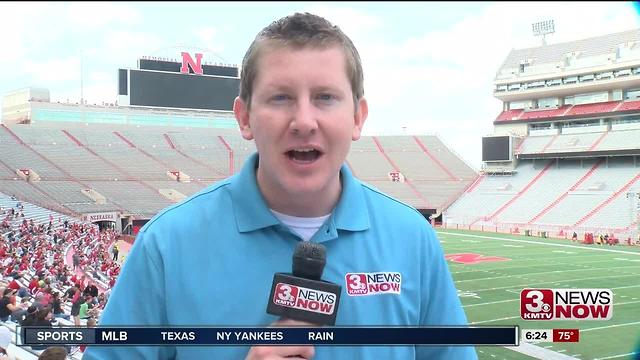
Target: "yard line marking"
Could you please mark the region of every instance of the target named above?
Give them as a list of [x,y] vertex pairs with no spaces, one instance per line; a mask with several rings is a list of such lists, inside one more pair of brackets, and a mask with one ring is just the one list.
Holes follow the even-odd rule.
[[630,355],[634,355],[637,353],[635,352],[631,352],[633,353],[622,354],[611,356],[594,359],[597,360],[602,360],[618,358]]
[[580,329],[580,333],[586,332],[589,331],[605,329],[609,328],[626,326],[638,324],[640,324],[640,320],[636,322],[628,323],[612,325],[606,326],[589,328],[585,329]]
[[538,358],[550,360],[576,360],[573,357],[553,351],[548,349],[553,346],[546,346],[543,348],[539,346],[525,342],[521,342],[519,346],[505,346],[504,348],[524,354],[534,358]]
[[562,350],[557,351],[560,353],[566,352],[566,349],[562,349]]
[[615,303],[614,302],[613,306],[620,305],[625,305],[630,304],[639,303],[640,301],[629,301],[631,302]]
[[[531,259],[529,260],[525,259],[511,258],[517,261],[516,264],[526,263],[530,261],[534,261],[537,263],[534,265],[528,265],[508,266],[502,267],[498,270],[509,271],[515,269],[526,269],[532,266],[547,265],[555,265],[559,263],[555,260],[566,260],[566,255],[561,257],[551,257],[543,259]],[[572,266],[580,266],[584,268],[591,268],[587,265],[590,265],[601,262],[611,263],[611,258],[600,260],[590,261],[583,263],[572,263]],[[480,269],[467,270],[468,267],[463,271],[452,272],[452,274],[462,274],[467,273],[486,272],[491,273],[495,270],[489,269],[484,270]],[[452,265],[461,266],[465,266],[461,264],[457,264],[453,263]],[[581,256],[585,256],[585,254],[581,254]]]
[[514,301],[518,301],[521,299],[508,299],[510,300],[492,301],[494,302],[481,303],[475,304],[463,305],[463,309],[465,307],[482,306],[485,305],[489,305],[499,303],[510,302]]
[[627,268],[631,266],[621,266],[619,267],[615,267],[595,268],[581,269],[563,270],[559,270],[540,272],[530,272],[523,274],[505,275],[496,277],[482,278],[464,280],[460,280],[456,281],[456,283],[460,282],[475,281],[494,280],[493,279],[507,278],[523,276],[534,275],[539,274],[558,273],[562,273],[578,271],[582,272],[586,271],[597,270],[604,270],[620,268]]
[[496,319],[487,320],[481,321],[471,322],[468,324],[480,324],[485,323],[498,321],[503,320],[507,320],[516,318],[520,318],[520,316],[513,316],[511,317],[507,317]]
[[636,256],[640,256],[640,252],[631,252],[627,251],[610,249],[596,248],[583,247],[574,245],[558,244],[540,242],[525,240],[518,240],[514,239],[484,236],[468,234],[448,232],[439,232],[444,234],[461,236],[479,238],[490,239],[504,241],[508,241],[522,243],[527,243],[552,246],[570,248],[583,250],[598,251],[619,253],[631,255]]
[[501,245],[504,247],[522,248],[525,246],[521,245],[516,245],[506,244]]
[[[627,286],[620,287],[610,288],[612,289],[622,289],[636,287],[640,287],[640,285],[631,285]],[[636,298],[633,298],[633,300],[636,300]]]
[[565,279],[557,281],[551,281],[553,282],[545,281],[532,283],[520,284],[516,284],[508,286],[499,287],[482,289],[468,289],[463,291],[474,291],[472,292],[487,291],[505,289],[521,288],[523,287],[527,288],[531,288],[531,285],[544,284],[555,284],[567,282],[571,282],[588,280],[603,279],[615,277],[617,278],[626,277],[638,276],[638,274],[630,274],[626,275],[612,275],[601,277],[594,277],[571,279]]
[[560,250],[555,250],[551,252],[558,253],[571,254],[575,254],[575,252]]
[[640,262],[640,259],[635,259],[619,258],[614,258],[614,260],[629,261],[636,262]]

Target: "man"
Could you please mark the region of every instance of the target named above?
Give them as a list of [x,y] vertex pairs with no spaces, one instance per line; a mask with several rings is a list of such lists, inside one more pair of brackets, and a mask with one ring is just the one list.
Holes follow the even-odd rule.
[[73,316],[73,322],[75,326],[80,326],[80,320],[85,319],[89,317],[89,313],[90,305],[93,300],[92,296],[88,294],[80,297],[71,305],[71,316]]
[[93,300],[93,305],[97,305],[97,299],[99,291],[97,287],[93,282],[93,280],[89,279],[88,284],[85,288],[83,292],[83,295],[91,295],[91,296]]
[[12,321],[16,322],[20,322],[26,312],[25,307],[28,305],[16,305],[16,291],[10,288],[6,288],[3,292],[3,296],[0,300],[0,321],[7,322],[10,317]]
[[113,261],[117,261],[118,259],[119,249],[117,244],[114,244],[113,249],[112,247],[113,257]]
[[[303,324],[292,320],[279,320],[265,311],[274,272],[291,272],[291,256],[300,240],[321,243],[327,247],[327,262],[322,279],[342,285],[343,289],[336,325],[441,325],[466,324],[466,319],[434,231],[417,211],[358,181],[344,164],[351,142],[359,139],[369,109],[364,98],[362,69],[357,51],[346,35],[322,18],[308,14],[295,14],[273,23],[258,34],[243,59],[240,95],[234,103],[234,110],[243,138],[255,141],[258,152],[247,159],[240,173],[203,190],[186,200],[161,212],[141,229],[100,321],[101,325],[145,325],[168,326],[190,325],[257,326]],[[132,358],[143,359],[283,359],[287,357],[310,359],[476,359],[475,350],[470,347],[371,346],[367,347],[256,346],[250,349],[243,347],[164,347],[89,347],[84,359]],[[402,274],[399,292],[367,296],[347,296],[345,279],[346,273],[391,272]],[[140,306],[140,294],[145,294],[144,306]]]
[[38,356],[38,360],[63,360],[67,359],[68,352],[66,348],[61,346],[52,346],[47,348]]

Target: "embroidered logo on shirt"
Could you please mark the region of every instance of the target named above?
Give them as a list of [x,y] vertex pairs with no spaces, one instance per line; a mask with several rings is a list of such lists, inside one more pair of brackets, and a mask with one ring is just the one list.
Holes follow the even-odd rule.
[[401,290],[401,274],[397,272],[376,272],[374,273],[347,273],[345,276],[347,295],[352,296],[360,296],[384,294],[400,294]]

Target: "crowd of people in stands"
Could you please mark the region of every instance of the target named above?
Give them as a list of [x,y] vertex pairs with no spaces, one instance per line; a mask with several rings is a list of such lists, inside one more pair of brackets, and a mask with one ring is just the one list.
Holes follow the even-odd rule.
[[[67,320],[72,317],[74,325],[81,325],[84,319],[88,325],[95,325],[95,321],[106,304],[111,290],[121,269],[116,258],[109,251],[119,235],[115,230],[109,229],[101,231],[93,224],[56,219],[50,214],[48,223],[37,224],[24,215],[24,208],[19,201],[13,208],[0,209],[0,321],[11,321],[26,326],[53,326],[57,318]],[[66,253],[73,250],[72,263],[67,265]],[[68,315],[63,309],[69,306],[71,310]]]

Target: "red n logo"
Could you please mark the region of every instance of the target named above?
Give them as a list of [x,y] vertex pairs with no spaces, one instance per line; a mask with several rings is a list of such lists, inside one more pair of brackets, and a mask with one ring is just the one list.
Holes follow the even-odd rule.
[[512,259],[502,257],[492,256],[485,256],[480,254],[470,253],[458,253],[454,254],[449,254],[445,255],[445,259],[458,263],[467,264],[475,264],[483,262],[487,262],[506,261]]
[[204,73],[202,68],[201,61],[203,55],[200,53],[195,53],[196,61],[194,61],[190,54],[186,52],[181,52],[182,58],[182,65],[180,69],[181,73],[189,74],[189,66],[193,72],[193,73],[201,75]]

